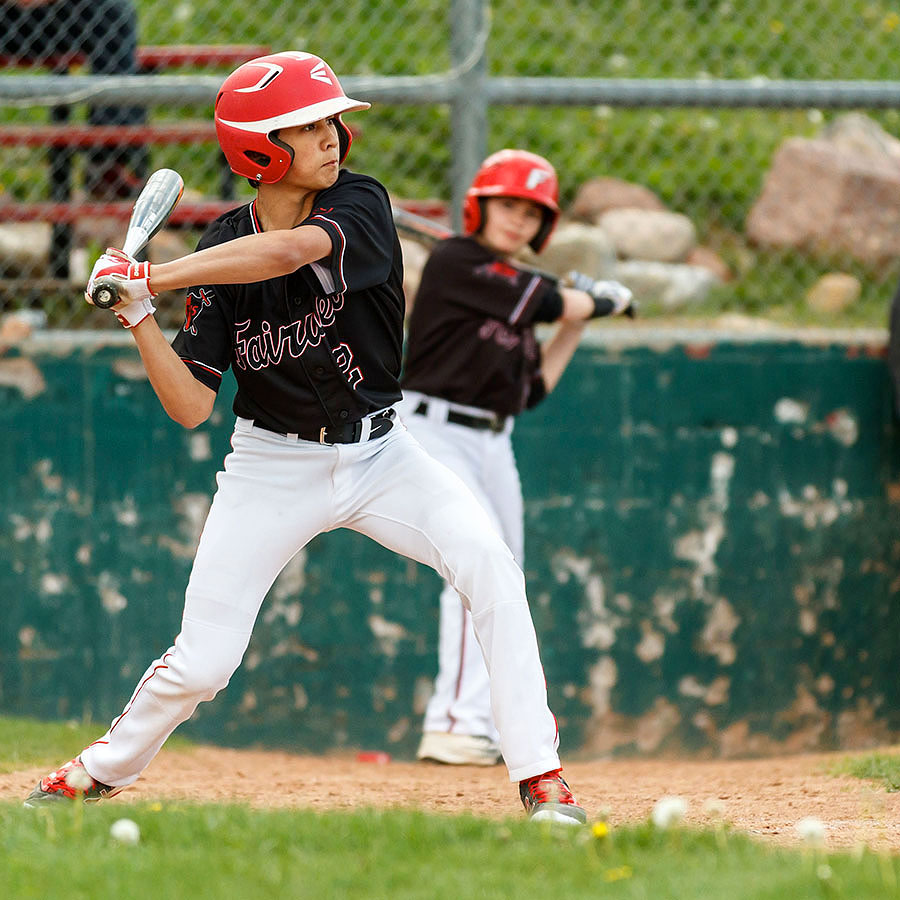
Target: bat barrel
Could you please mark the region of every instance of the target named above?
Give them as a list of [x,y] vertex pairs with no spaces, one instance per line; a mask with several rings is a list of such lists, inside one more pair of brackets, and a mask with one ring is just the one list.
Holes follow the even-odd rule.
[[[149,241],[163,226],[182,196],[184,184],[180,175],[172,169],[160,169],[152,174],[134,204],[123,248],[125,254],[132,257],[138,254]],[[112,278],[99,278],[92,287],[91,300],[96,307],[106,309],[113,307],[119,302],[119,286]]]

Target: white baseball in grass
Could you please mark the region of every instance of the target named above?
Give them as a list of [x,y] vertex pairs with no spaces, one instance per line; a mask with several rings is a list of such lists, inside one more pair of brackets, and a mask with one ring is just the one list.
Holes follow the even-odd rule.
[[825,834],[825,825],[820,819],[811,816],[801,819],[796,823],[795,828],[799,836],[806,842],[814,845],[819,844],[824,840]]
[[93,786],[93,781],[85,769],[81,766],[75,766],[65,777],[65,783],[75,791],[86,792]]
[[110,834],[113,839],[124,844],[137,844],[140,839],[140,830],[138,824],[132,820],[127,818],[122,818],[115,821],[110,828]]
[[665,829],[678,824],[683,819],[688,807],[687,799],[677,796],[664,796],[657,801],[651,813],[651,819],[658,828]]

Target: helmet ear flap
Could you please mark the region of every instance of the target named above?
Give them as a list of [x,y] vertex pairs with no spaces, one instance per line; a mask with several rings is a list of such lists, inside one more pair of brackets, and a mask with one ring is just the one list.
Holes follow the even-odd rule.
[[554,229],[558,219],[558,214],[545,206],[543,213],[543,220],[540,228],[535,236],[529,243],[532,250],[536,253],[540,253],[543,249],[548,241]]
[[463,205],[463,231],[465,235],[471,235],[479,232],[483,226],[485,220],[484,199],[470,191],[465,197]]
[[288,155],[288,161],[285,167],[285,171],[290,168],[294,158],[294,150],[291,146],[280,139],[278,130],[276,130],[268,135],[270,142],[280,148]]
[[349,152],[352,141],[352,134],[349,128],[343,122],[338,115],[336,119],[339,147],[339,162],[343,163]]

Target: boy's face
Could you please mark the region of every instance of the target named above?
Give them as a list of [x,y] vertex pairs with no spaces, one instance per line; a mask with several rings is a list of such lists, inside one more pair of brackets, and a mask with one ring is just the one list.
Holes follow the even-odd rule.
[[309,124],[289,127],[281,129],[278,135],[279,139],[294,148],[294,158],[290,168],[281,183],[305,190],[319,191],[331,186],[337,179],[339,171],[339,159],[340,147],[336,122],[335,118],[326,118]]
[[477,238],[484,244],[496,252],[506,255],[516,254],[537,235],[543,221],[543,206],[531,200],[511,197],[490,197],[484,203],[484,212],[485,222]]

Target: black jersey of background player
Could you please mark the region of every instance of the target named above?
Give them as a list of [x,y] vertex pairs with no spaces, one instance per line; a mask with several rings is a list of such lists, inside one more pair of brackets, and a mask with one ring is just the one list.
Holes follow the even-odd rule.
[[[236,416],[253,419],[281,432],[294,433],[355,420],[398,401],[403,329],[402,257],[386,190],[373,178],[343,170],[334,185],[318,194],[313,210],[303,224],[316,224],[329,232],[333,248],[330,256],[288,275],[250,284],[196,286],[187,293],[185,322],[172,344],[197,380],[218,391],[223,373],[232,365],[238,387],[233,406]],[[261,231],[254,202],[225,214],[210,225],[197,246],[201,249]]]
[[533,328],[535,321],[555,321],[562,313],[562,301],[556,281],[514,267],[470,237],[451,237],[436,246],[426,263],[410,317],[403,387],[453,402],[493,411],[500,416],[515,415],[538,402],[547,394],[540,373],[540,354]]

